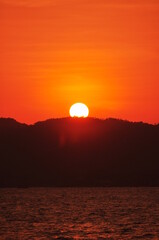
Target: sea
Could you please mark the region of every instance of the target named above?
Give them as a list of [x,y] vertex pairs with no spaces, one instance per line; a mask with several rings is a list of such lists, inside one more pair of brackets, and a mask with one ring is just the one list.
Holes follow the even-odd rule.
[[43,188],[5,189],[0,189],[0,240],[29,239],[43,240],[46,239],[92,239],[122,240],[151,239],[159,240],[159,188],[132,188]]

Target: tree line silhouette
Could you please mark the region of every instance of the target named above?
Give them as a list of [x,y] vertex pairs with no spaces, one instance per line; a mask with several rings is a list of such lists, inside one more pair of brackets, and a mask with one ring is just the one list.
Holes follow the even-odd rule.
[[159,186],[159,125],[153,125],[140,122],[135,123],[116,119],[108,119],[104,120],[91,118],[81,119],[75,118],[50,119],[42,122],[38,122],[33,125],[28,125],[19,123],[13,119],[1,118],[0,121],[0,187],[35,187],[86,186]]

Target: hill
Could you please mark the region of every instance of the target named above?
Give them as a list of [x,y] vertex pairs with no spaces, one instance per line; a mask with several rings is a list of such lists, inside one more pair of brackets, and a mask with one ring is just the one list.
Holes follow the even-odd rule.
[[151,125],[140,122],[136,123],[114,119],[109,119],[103,120],[90,118],[82,119],[62,118],[64,119],[52,119],[30,125],[22,124],[17,122],[13,119],[0,118],[0,187],[33,187],[38,186],[42,187],[61,186],[159,186],[159,125]]

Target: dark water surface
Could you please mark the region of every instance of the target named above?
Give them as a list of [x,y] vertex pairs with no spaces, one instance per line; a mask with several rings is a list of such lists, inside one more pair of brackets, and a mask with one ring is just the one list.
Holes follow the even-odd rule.
[[125,239],[159,239],[159,188],[38,188],[35,189],[31,188],[29,189],[0,189],[0,240],[7,239],[118,239],[116,240]]

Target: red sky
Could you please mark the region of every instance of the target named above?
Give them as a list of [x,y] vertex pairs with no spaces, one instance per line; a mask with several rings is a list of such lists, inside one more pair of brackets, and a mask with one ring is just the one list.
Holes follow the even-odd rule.
[[134,121],[143,121],[153,123],[159,123],[159,0],[119,0],[1,0],[0,7],[0,27],[1,31],[0,46],[0,117],[12,117],[22,122],[31,123],[36,121],[54,117],[63,117],[68,116],[70,106],[76,102],[84,102],[89,108],[90,112],[90,116],[102,118],[112,117],[126,119]]

